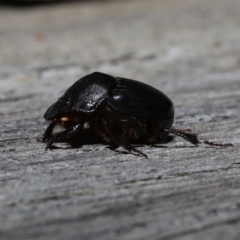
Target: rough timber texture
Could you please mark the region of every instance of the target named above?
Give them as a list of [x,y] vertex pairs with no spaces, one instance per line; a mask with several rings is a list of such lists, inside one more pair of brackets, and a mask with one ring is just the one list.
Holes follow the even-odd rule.
[[[69,239],[130,239],[179,239],[183,240],[202,239],[239,239],[240,231],[240,50],[239,12],[240,0],[170,0],[160,1],[149,0],[145,1],[122,1],[116,2],[71,4],[25,9],[15,9],[1,8],[0,13],[0,117],[0,239],[46,239],[50,240]],[[85,145],[80,148],[70,148],[65,144],[59,144],[60,149],[45,152],[43,144],[36,142],[36,138],[40,137],[47,125],[42,116],[47,108],[52,103],[78,78],[96,70],[119,76],[136,79],[150,84],[162,90],[174,101],[176,110],[175,127],[190,128],[200,133],[203,138],[219,142],[231,142],[236,146],[222,149],[205,146],[194,147],[182,139],[176,137],[170,142],[155,148],[140,145],[139,149],[148,155],[149,160],[134,155],[117,153],[100,144]]]

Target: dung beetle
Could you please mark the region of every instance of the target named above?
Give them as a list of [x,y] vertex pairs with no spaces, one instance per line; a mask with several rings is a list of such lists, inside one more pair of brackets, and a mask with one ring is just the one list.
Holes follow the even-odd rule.
[[[74,83],[57,102],[50,106],[44,115],[45,120],[51,121],[40,141],[47,143],[46,149],[51,148],[53,143],[64,142],[68,142],[75,139],[80,139],[86,132],[90,132],[96,135],[105,142],[109,144],[114,148],[121,146],[128,151],[147,158],[147,155],[143,153],[131,145],[133,143],[140,143],[147,144],[165,142],[170,132],[181,137],[195,145],[202,143],[214,146],[232,146],[232,144],[219,144],[200,139],[197,134],[192,133],[187,130],[174,129],[172,126],[174,119],[174,110],[172,101],[162,92],[148,85],[138,81],[119,77],[115,77],[99,72],[95,72],[85,76]],[[62,125],[65,130],[59,133],[53,134],[53,130],[56,125]]]

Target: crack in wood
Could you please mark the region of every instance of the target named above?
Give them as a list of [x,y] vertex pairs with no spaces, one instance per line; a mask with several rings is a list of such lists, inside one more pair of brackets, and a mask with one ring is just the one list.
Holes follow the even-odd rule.
[[35,94],[36,95],[32,94],[28,94],[30,95],[22,96],[18,96],[10,98],[4,98],[0,99],[0,103],[10,102],[14,102],[22,100],[30,99],[35,97],[37,95]]
[[183,237],[190,234],[196,233],[202,231],[219,226],[225,225],[228,224],[234,224],[240,222],[240,217],[234,217],[236,218],[232,218],[222,221],[216,221],[212,223],[204,225],[201,227],[197,227],[177,232],[177,233],[170,234],[163,236],[160,237],[161,240],[180,239],[178,238]]
[[27,140],[31,138],[26,138],[22,137],[24,138],[18,138],[6,139],[0,140],[0,142],[9,142],[23,140]]

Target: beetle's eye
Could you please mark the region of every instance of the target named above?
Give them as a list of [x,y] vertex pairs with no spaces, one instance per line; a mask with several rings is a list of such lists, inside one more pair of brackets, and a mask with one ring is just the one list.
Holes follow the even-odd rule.
[[67,117],[62,117],[61,120],[62,121],[64,122],[69,121],[69,118]]

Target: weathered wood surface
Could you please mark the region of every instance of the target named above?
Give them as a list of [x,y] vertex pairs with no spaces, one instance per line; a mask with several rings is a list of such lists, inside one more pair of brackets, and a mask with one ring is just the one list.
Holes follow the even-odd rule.
[[[239,16],[240,0],[203,0],[199,1],[183,0],[149,1],[142,1],[61,5],[26,10],[0,9],[0,113],[1,119],[0,130],[0,239],[7,239],[157,239],[217,239],[239,239],[240,233],[240,100],[240,45]],[[158,148],[138,147],[142,151],[148,154],[149,160],[128,154],[115,153],[102,144],[86,145],[76,149],[61,144],[62,149],[44,151],[44,145],[35,141],[41,136],[47,124],[42,117],[47,107],[57,99],[71,83],[86,74],[96,70],[119,76],[137,79],[148,83],[162,90],[174,101],[176,110],[175,127],[184,128],[191,128],[205,138],[219,142],[231,142],[236,146],[222,149],[205,146],[195,147],[178,137]]]

